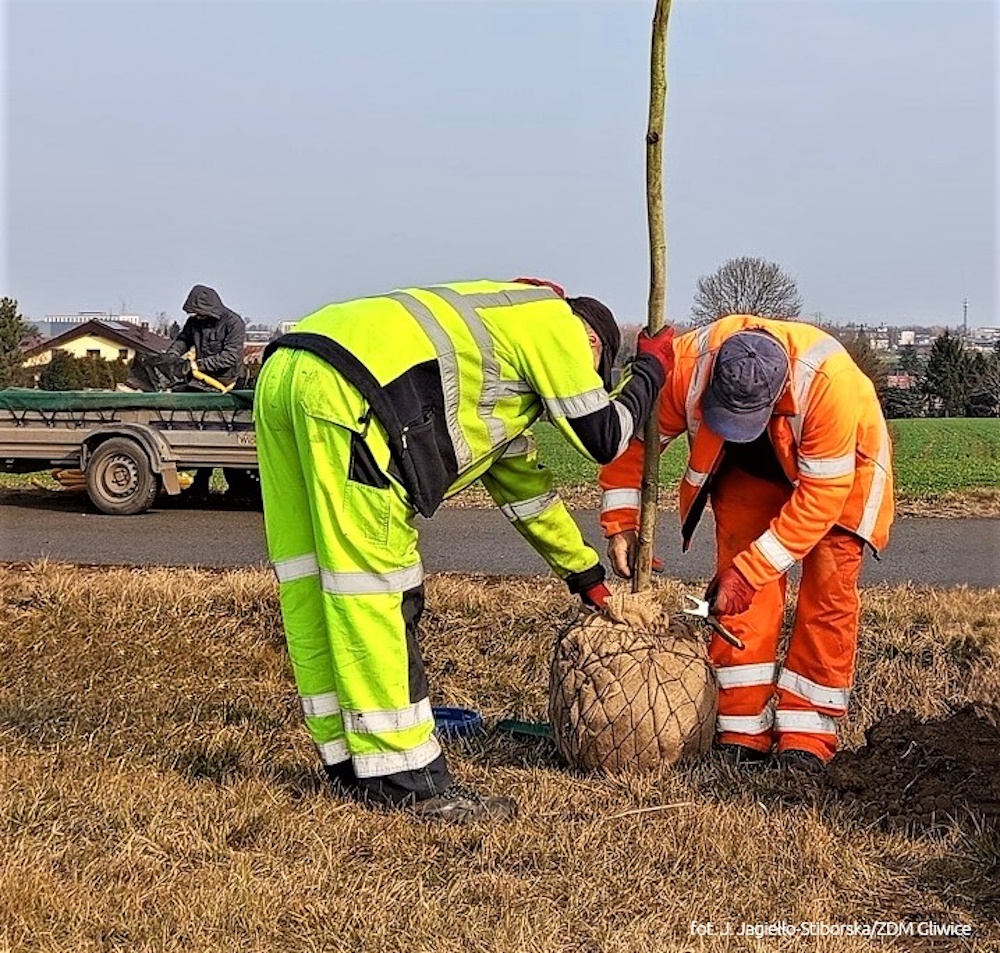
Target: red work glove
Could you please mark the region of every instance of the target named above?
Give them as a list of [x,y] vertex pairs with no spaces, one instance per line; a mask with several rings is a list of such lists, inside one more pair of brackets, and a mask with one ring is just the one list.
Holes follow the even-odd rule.
[[672,326],[661,330],[651,337],[645,329],[640,331],[637,341],[637,354],[649,354],[656,358],[664,372],[665,379],[670,377],[674,366],[674,354],[672,346],[674,335]]
[[740,615],[749,609],[756,591],[737,568],[730,566],[718,573],[710,583],[706,591],[705,598],[710,604],[710,608],[714,616],[723,616]]
[[551,280],[529,277],[519,277],[512,280],[516,283],[521,283],[541,287],[547,287],[554,291],[562,298],[566,298],[564,288]]
[[609,598],[611,594],[604,582],[599,582],[582,591],[581,596],[584,603],[598,609],[602,609]]

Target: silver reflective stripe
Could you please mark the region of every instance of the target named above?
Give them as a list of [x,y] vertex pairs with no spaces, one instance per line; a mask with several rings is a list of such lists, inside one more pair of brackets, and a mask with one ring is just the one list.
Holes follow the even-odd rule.
[[619,508],[639,508],[641,504],[641,491],[634,489],[616,489],[604,491],[602,499],[602,513]]
[[500,509],[509,520],[514,521],[529,519],[538,516],[559,500],[557,492],[551,491],[545,494],[525,500],[501,505]]
[[846,711],[849,702],[850,688],[834,688],[822,685],[786,668],[782,672],[778,680],[778,688],[786,690],[816,705],[821,707]]
[[620,428],[620,440],[615,455],[615,460],[625,451],[633,434],[635,427],[635,421],[629,410],[620,402],[614,400],[613,405],[618,415]]
[[861,538],[870,541],[883,502],[888,476],[888,469],[890,465],[890,443],[887,430],[883,421],[881,428],[881,442],[875,463],[872,482],[865,505],[857,533]]
[[535,394],[534,388],[528,382],[520,380],[512,380],[500,379],[498,386],[498,393],[501,398],[506,397],[527,394]]
[[763,733],[770,729],[773,722],[773,712],[769,709],[756,716],[741,716],[719,715],[716,722],[716,732],[726,731],[747,734],[756,734]]
[[855,471],[856,457],[854,450],[844,456],[829,458],[811,458],[800,456],[797,461],[801,475],[821,479],[829,479],[851,474]]
[[403,306],[427,335],[434,347],[441,376],[447,429],[454,449],[459,470],[463,470],[472,463],[473,455],[458,420],[458,411],[460,403],[460,390],[458,364],[453,342],[431,310],[415,296],[402,292],[396,292],[386,296]]
[[827,338],[814,345],[796,360],[793,370],[793,392],[798,412],[789,419],[797,445],[801,443],[803,421],[807,408],[807,400],[814,377],[822,363],[833,354],[843,350],[843,346],[833,338]]
[[316,745],[322,763],[326,765],[333,765],[341,763],[351,757],[344,738],[338,740],[322,743]]
[[832,718],[817,712],[805,711],[791,711],[779,709],[775,715],[775,724],[777,732],[796,732],[826,734],[836,734],[836,721]]
[[685,413],[689,432],[692,436],[697,432],[698,422],[694,412],[707,385],[709,378],[709,369],[712,359],[712,353],[709,349],[710,326],[706,326],[698,331],[696,338],[696,348],[698,356],[686,398]]
[[381,593],[401,593],[419,586],[423,580],[423,570],[422,563],[418,563],[413,566],[383,574],[356,572],[336,572],[325,570],[321,571],[323,591],[331,594],[350,595]]
[[333,692],[316,695],[300,697],[304,715],[311,717],[322,717],[337,714],[341,711],[338,696]]
[[426,698],[418,702],[398,709],[387,710],[357,711],[344,710],[343,715],[345,731],[357,734],[375,734],[410,729],[425,723],[433,723],[432,707]]
[[755,542],[760,552],[776,571],[784,573],[794,565],[795,559],[778,539],[771,530],[767,530]]
[[727,689],[754,686],[767,685],[773,684],[776,668],[774,661],[766,663],[738,665],[734,666],[718,667],[715,671],[720,689]]
[[451,289],[439,286],[427,289],[448,303],[461,317],[480,350],[482,362],[482,389],[477,411],[489,432],[492,446],[499,446],[505,442],[507,436],[504,422],[495,416],[495,408],[502,395],[499,367],[492,336],[478,313],[477,308],[503,307],[559,297],[548,288],[534,288],[520,291],[462,294]]
[[358,777],[375,777],[405,771],[419,770],[434,761],[442,752],[436,737],[432,736],[425,743],[406,751],[357,754],[353,755],[353,766]]
[[552,416],[559,416],[571,419],[581,417],[601,410],[608,406],[610,401],[607,393],[602,387],[580,394],[563,398],[544,398],[545,405]]
[[704,472],[695,470],[689,466],[684,475],[684,480],[696,487],[701,487],[708,480],[709,474]]
[[536,449],[536,443],[533,437],[525,435],[521,435],[510,442],[501,455],[502,458],[522,456],[530,453]]
[[289,582],[298,579],[316,575],[320,572],[316,555],[313,553],[285,560],[275,561],[272,564],[279,583]]
[[[561,300],[554,290],[542,287],[494,292],[481,292],[461,293],[448,289],[444,289],[468,302],[470,307],[479,308],[493,308],[524,304],[546,299]],[[439,288],[435,287],[431,289],[434,293],[439,293]]]

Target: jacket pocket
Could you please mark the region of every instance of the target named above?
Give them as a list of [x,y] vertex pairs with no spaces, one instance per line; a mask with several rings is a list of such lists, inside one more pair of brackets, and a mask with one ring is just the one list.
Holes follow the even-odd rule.
[[402,428],[403,453],[416,480],[416,498],[413,502],[417,510],[424,516],[430,516],[441,503],[451,482],[451,477],[441,455],[436,437],[434,416],[430,413],[424,421]]
[[380,470],[368,445],[361,434],[350,431],[350,455],[344,494],[345,509],[352,526],[365,540],[380,546],[386,546],[389,540],[391,495],[389,479]]
[[377,545],[384,546],[388,545],[390,521],[390,491],[353,482],[349,480],[345,486],[344,503],[352,528],[357,530],[364,539]]
[[378,466],[370,448],[362,435],[352,430],[351,435],[351,449],[348,470],[348,479],[356,483],[380,489],[387,489],[390,485],[388,478]]

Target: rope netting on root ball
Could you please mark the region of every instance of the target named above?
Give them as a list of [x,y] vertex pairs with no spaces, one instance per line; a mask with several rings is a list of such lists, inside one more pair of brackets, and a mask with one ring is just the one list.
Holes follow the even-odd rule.
[[549,692],[549,719],[559,752],[574,767],[589,771],[615,772],[654,770],[706,752],[712,744],[717,706],[717,686],[701,636],[687,621],[672,620],[653,592],[614,594],[606,614],[591,612],[584,614],[558,638],[551,670]]

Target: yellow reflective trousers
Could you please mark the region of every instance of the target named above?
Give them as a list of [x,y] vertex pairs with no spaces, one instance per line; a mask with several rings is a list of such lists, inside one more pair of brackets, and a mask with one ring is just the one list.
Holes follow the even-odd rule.
[[451,780],[437,739],[416,632],[423,605],[423,576],[412,507],[401,484],[390,473],[390,454],[384,431],[359,392],[321,359],[306,351],[278,349],[264,365],[255,392],[255,421],[268,553],[279,580],[280,601],[288,648],[308,730],[331,777],[377,801],[397,804],[442,792]]

